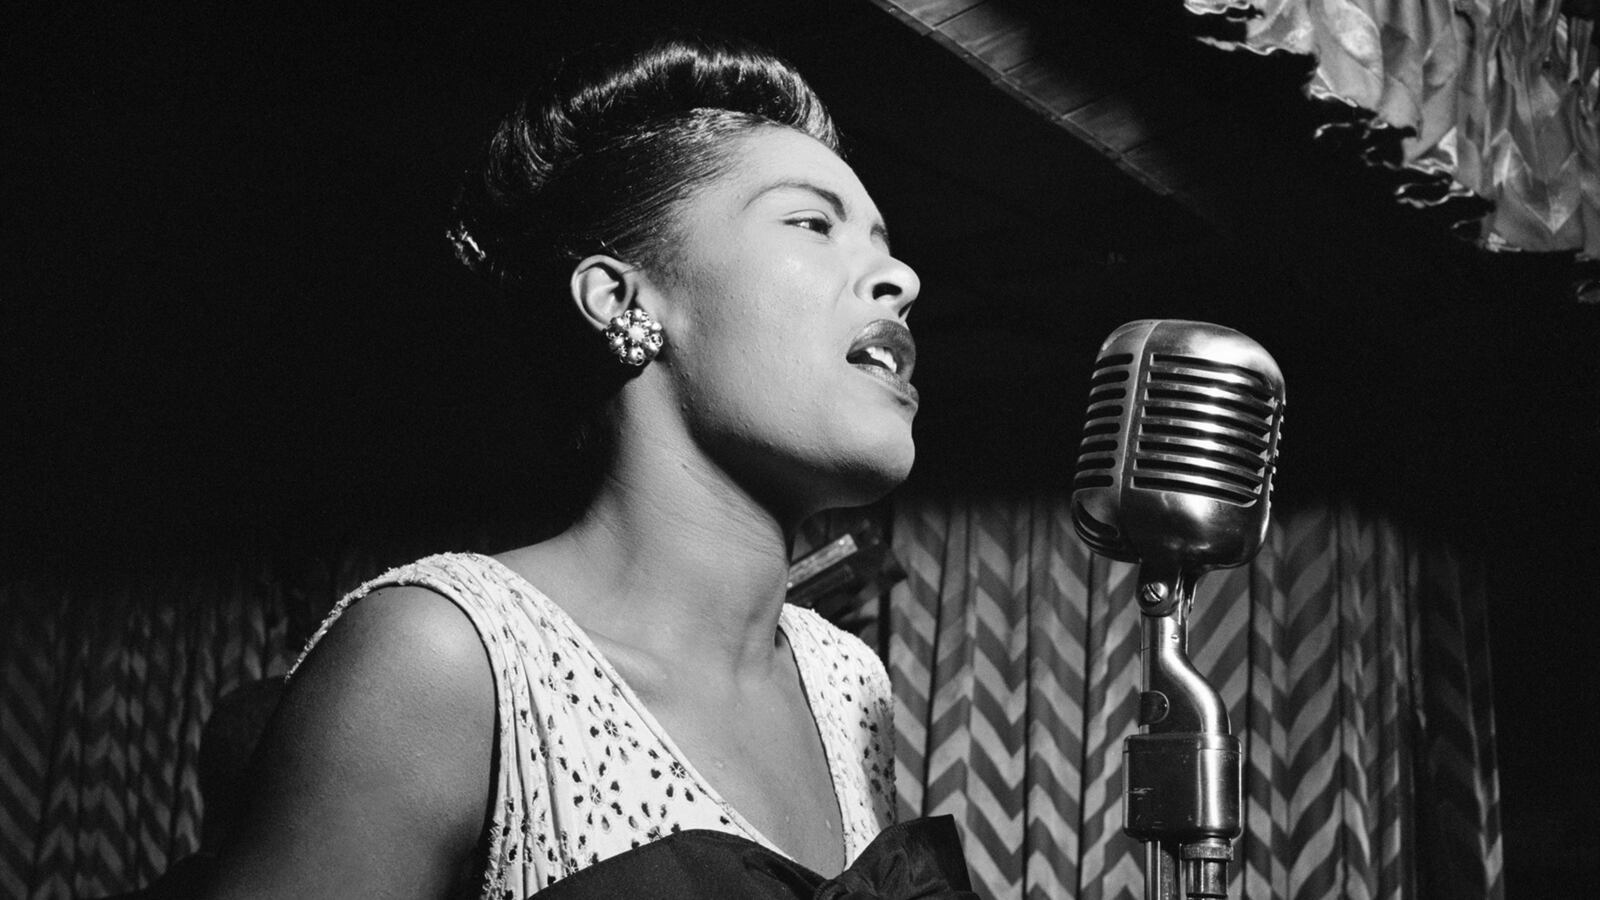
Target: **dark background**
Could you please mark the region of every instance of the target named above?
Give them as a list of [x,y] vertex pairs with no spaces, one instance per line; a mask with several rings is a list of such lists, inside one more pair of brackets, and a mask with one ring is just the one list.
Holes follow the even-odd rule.
[[[1588,568],[1600,555],[1600,309],[1574,300],[1570,257],[1483,254],[1450,235],[1449,223],[1467,210],[1416,212],[1389,201],[1397,175],[1364,166],[1349,143],[1309,137],[1333,111],[1300,96],[1306,62],[1221,53],[1158,30],[1139,54],[1111,53],[1083,65],[1133,65],[1230,95],[1229,145],[1193,147],[1226,198],[1202,209],[1153,194],[1103,157],[988,86],[975,70],[865,1],[794,4],[696,2],[671,13],[619,1],[562,11],[532,5],[371,7],[174,3],[160,9],[88,1],[9,11],[4,32],[4,265],[0,296],[0,541],[11,574],[132,568],[264,549],[286,555],[403,535],[420,544],[488,522],[516,523],[562,487],[546,475],[559,448],[547,403],[519,363],[520,337],[455,268],[442,237],[455,180],[477,143],[554,53],[618,33],[676,25],[749,35],[791,57],[819,87],[850,141],[850,158],[888,217],[898,253],[921,272],[925,291],[912,320],[920,344],[917,490],[1051,491],[1068,485],[1089,367],[1099,342],[1117,323],[1141,317],[1194,317],[1234,326],[1261,341],[1284,367],[1290,403],[1277,496],[1286,507],[1345,498],[1458,544],[1488,568],[1510,897],[1536,896],[1595,877],[1592,701],[1595,589]],[[1067,16],[1118,15],[1066,2]]]

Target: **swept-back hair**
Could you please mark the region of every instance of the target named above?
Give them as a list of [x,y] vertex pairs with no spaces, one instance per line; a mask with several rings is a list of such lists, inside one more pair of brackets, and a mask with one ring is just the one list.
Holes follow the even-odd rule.
[[656,271],[671,263],[676,204],[729,165],[736,136],[766,126],[783,126],[806,133],[837,152],[839,143],[832,121],[814,91],[792,67],[764,50],[731,41],[673,39],[656,42],[639,51],[600,50],[568,61],[548,83],[532,91],[500,124],[462,186],[451,236],[463,262],[501,287],[535,289],[563,284],[573,262],[599,252]]

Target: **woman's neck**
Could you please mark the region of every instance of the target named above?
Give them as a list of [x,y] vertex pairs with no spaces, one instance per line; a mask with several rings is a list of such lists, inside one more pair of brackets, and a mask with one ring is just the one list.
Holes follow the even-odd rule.
[[528,574],[597,639],[655,661],[692,661],[697,669],[731,676],[770,671],[777,651],[776,628],[786,592],[790,528],[702,455],[647,442],[626,441],[582,518],[560,536],[534,548]]

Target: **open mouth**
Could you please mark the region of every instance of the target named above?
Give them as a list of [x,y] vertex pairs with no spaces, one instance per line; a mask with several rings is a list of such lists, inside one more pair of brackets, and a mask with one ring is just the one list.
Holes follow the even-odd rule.
[[847,357],[848,361],[855,365],[878,366],[896,375],[900,374],[901,363],[892,349],[876,345],[872,345],[853,352]]
[[884,319],[874,321],[861,332],[852,343],[846,355],[846,361],[857,368],[880,379],[915,401],[918,395],[909,382],[915,363],[915,344],[908,329],[897,321]]

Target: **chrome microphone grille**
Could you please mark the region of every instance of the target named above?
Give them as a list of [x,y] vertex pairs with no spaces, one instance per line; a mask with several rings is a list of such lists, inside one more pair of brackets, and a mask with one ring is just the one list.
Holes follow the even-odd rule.
[[1240,564],[1252,556],[1266,533],[1283,414],[1284,394],[1281,370],[1261,346],[1237,331],[1209,323],[1174,320],[1140,320],[1120,326],[1102,345],[1092,378],[1089,401],[1073,484],[1072,515],[1076,533],[1096,552],[1117,559],[1176,566],[1194,572]]
[[1142,489],[1179,491],[1243,505],[1266,501],[1270,490],[1274,431],[1281,413],[1281,403],[1272,385],[1259,373],[1248,368],[1189,356],[1153,353],[1147,371],[1147,377],[1136,398],[1138,426],[1130,465],[1131,486]]
[[1113,470],[1117,462],[1122,422],[1126,411],[1132,377],[1133,354],[1120,353],[1107,355],[1098,360],[1093,374],[1073,489],[1111,487],[1114,483]]

